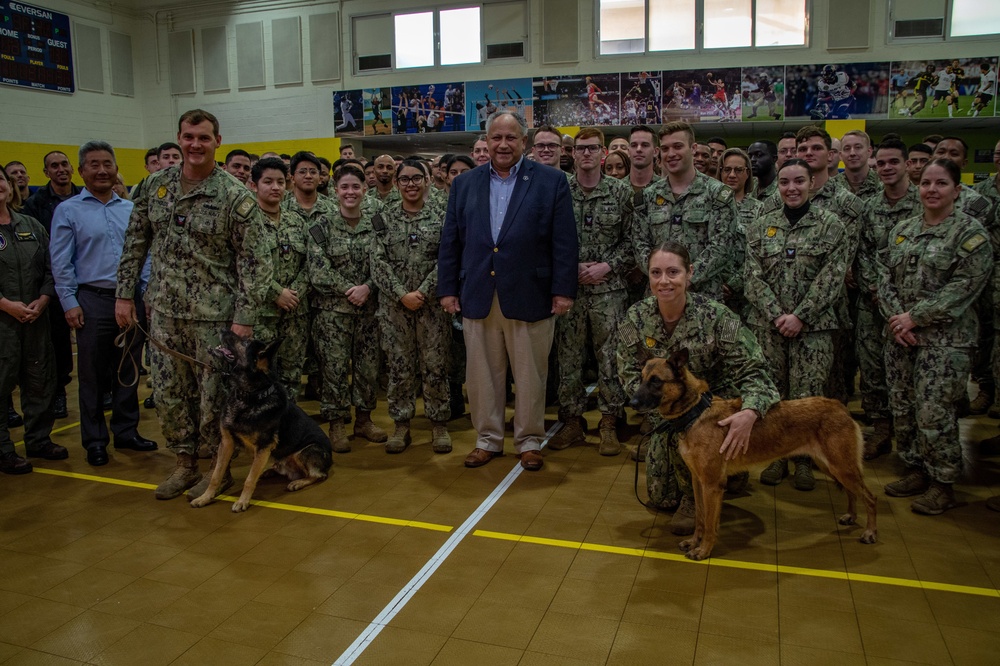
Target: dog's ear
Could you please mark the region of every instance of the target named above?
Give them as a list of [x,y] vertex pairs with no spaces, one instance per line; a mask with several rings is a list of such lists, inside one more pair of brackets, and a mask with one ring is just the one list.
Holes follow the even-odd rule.
[[273,361],[274,356],[285,338],[280,337],[268,343],[261,349],[257,350],[257,359],[265,359],[269,362]]
[[669,359],[670,364],[678,371],[687,365],[689,357],[689,353],[686,347],[672,353]]

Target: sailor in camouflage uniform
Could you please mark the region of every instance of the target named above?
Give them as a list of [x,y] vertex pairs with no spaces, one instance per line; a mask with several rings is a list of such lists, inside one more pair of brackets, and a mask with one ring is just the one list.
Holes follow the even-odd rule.
[[748,305],[744,295],[744,274],[746,234],[751,223],[758,218],[763,206],[762,202],[752,197],[751,192],[753,188],[752,165],[750,156],[741,149],[733,147],[726,150],[722,155],[720,171],[722,182],[732,189],[737,208],[738,216],[736,222],[736,242],[739,248],[734,254],[732,273],[724,289],[725,303],[745,321]]
[[692,289],[716,299],[722,299],[724,282],[733,275],[734,249],[742,250],[742,245],[737,245],[735,232],[737,213],[731,190],[720,182],[698,172],[693,162],[694,131],[686,122],[673,122],[664,125],[659,133],[660,154],[667,176],[664,180],[652,183],[642,191],[641,205],[637,206],[633,240],[636,263],[644,267],[653,247],[667,241],[675,241],[687,247],[695,263]]
[[422,376],[425,413],[433,424],[432,447],[436,453],[450,453],[452,446],[446,425],[450,412],[448,379],[450,371],[450,319],[436,304],[437,258],[444,218],[438,209],[425,204],[429,180],[419,160],[404,160],[397,170],[395,178],[401,193],[401,202],[386,207],[372,221],[374,228],[371,263],[373,279],[380,292],[378,317],[382,324],[382,342],[389,370],[388,399],[390,415],[396,426],[385,446],[388,453],[401,453],[410,443],[410,421],[415,412],[416,378]]
[[371,273],[370,257],[374,233],[372,222],[377,210],[364,204],[365,181],[364,172],[354,164],[345,164],[337,169],[333,178],[339,204],[328,218],[318,221],[307,229],[308,271],[314,316],[312,331],[323,379],[321,386],[321,416],[330,422],[330,437],[335,452],[344,453],[352,450],[344,429],[345,419],[349,417],[352,404],[355,408],[354,436],[378,443],[387,441],[388,434],[371,420],[371,412],[375,409],[379,366],[379,327],[376,318],[378,295]]
[[[972,379],[978,384],[979,394],[970,402],[964,393],[960,402],[960,416],[971,414],[984,414],[994,405],[997,378],[991,363],[991,355],[996,353],[994,292],[991,280],[983,290],[976,305],[980,328],[978,347],[973,356]],[[994,254],[994,266],[1000,259],[1000,221],[995,200],[963,184],[955,207],[981,223],[988,232]],[[960,169],[964,169],[968,162],[968,145],[961,137],[946,136],[935,147],[933,156],[945,158],[955,162]],[[993,411],[1000,416],[1000,404]],[[993,364],[999,361],[994,358]]]
[[988,232],[979,222],[956,210],[961,172],[953,161],[934,158],[923,170],[919,187],[924,214],[901,222],[890,233],[889,243],[879,256],[879,303],[892,337],[886,347],[886,368],[899,455],[911,470],[906,476],[885,486],[886,494],[895,497],[922,495],[910,505],[913,511],[934,516],[956,505],[952,485],[962,471],[962,458],[955,403],[965,389],[970,363],[970,353],[977,343],[978,324],[974,302],[989,279],[993,261]]
[[586,441],[580,423],[587,404],[583,373],[587,350],[592,349],[598,364],[598,407],[601,413],[599,454],[608,456],[617,455],[621,448],[616,432],[617,420],[624,415],[625,398],[614,357],[617,329],[628,303],[625,276],[633,262],[630,240],[634,208],[632,188],[626,182],[602,175],[600,162],[604,141],[603,132],[593,128],[585,128],[576,135],[574,151],[577,172],[568,178],[579,242],[579,291],[573,308],[556,322],[556,345],[558,350],[560,419],[565,425],[550,441],[549,449],[558,450]]
[[255,328],[255,337],[266,342],[281,339],[275,361],[276,370],[290,400],[294,402],[299,394],[309,334],[309,322],[308,275],[306,267],[306,230],[303,218],[294,210],[280,208],[288,169],[280,158],[266,158],[257,162],[251,169],[252,190],[256,193],[258,205],[273,224],[275,249],[272,258],[274,273]]
[[[994,147],[993,162],[997,170],[996,175],[992,178],[986,179],[976,184],[972,189],[977,193],[990,200],[993,207],[995,221],[1000,227],[1000,142]],[[996,263],[997,254],[1000,253],[1000,240],[994,231],[991,235],[991,242],[993,246],[995,255],[994,274],[993,279],[984,292],[992,290],[993,319],[994,331],[1000,328],[1000,280],[1000,271],[997,270]],[[992,353],[992,372],[995,381],[1000,379],[1000,336],[994,335],[994,343]],[[989,408],[987,414],[990,418],[1000,419],[1000,401],[995,396],[993,404]]]
[[[766,372],[766,362],[756,339],[731,310],[701,294],[687,292],[692,264],[686,249],[675,243],[669,242],[655,249],[646,265],[653,295],[630,307],[619,330],[617,356],[626,396],[634,395],[640,383],[642,368],[651,357],[666,358],[675,352],[686,349],[690,371],[707,382],[713,394],[725,398],[742,397],[744,410],[721,423],[731,427],[726,438],[748,437],[753,422],[779,401],[778,391]],[[670,525],[674,534],[690,534],[694,529],[694,504],[689,471],[678,453],[676,436],[654,431],[648,448],[646,474],[647,488],[652,505],[669,510],[677,505],[677,490],[684,494]],[[653,422],[662,423],[657,413]]]
[[117,276],[116,320],[121,327],[129,326],[136,320],[134,296],[140,273],[148,253],[152,258],[150,279],[144,302],[152,309],[150,332],[153,339],[204,364],[197,367],[153,347],[152,372],[159,420],[168,447],[177,454],[177,468],[155,489],[158,500],[175,497],[200,481],[196,453],[200,444],[206,444],[215,456],[220,439],[218,416],[224,395],[220,388],[221,374],[211,367],[209,350],[219,345],[219,330],[227,326],[242,337],[250,336],[271,282],[274,229],[255,202],[250,190],[215,164],[215,152],[221,141],[217,119],[203,110],[191,110],[180,117],[178,139],[184,154],[184,164],[153,173],[143,193],[137,198],[126,234]]
[[856,351],[860,369],[861,407],[874,428],[866,438],[863,456],[866,461],[891,452],[893,435],[885,368],[885,320],[878,305],[877,258],[887,245],[890,231],[901,221],[918,215],[922,211],[917,188],[910,183],[905,165],[908,153],[906,145],[898,139],[888,139],[876,148],[876,171],[883,189],[868,201],[870,212],[870,224],[862,225],[856,262],[856,277],[860,292],[855,325]]
[[[760,343],[769,367],[769,374],[778,387],[782,399],[797,399],[822,395],[833,360],[833,333],[839,326],[836,306],[841,296],[851,249],[845,226],[836,215],[811,203],[808,198],[812,179],[809,164],[794,157],[784,163],[778,173],[778,191],[784,203],[783,209],[771,212],[753,221],[747,233],[747,255],[745,268],[746,296],[750,304],[748,323]],[[800,490],[811,490],[816,486],[809,456],[795,457],[794,486]],[[787,462],[779,459],[761,474],[761,483],[776,485],[787,475]]]

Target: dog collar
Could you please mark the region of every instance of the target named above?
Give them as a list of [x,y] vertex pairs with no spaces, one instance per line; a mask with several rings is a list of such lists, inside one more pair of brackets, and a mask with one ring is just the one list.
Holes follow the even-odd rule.
[[705,391],[695,405],[677,418],[664,421],[654,428],[653,433],[667,433],[671,434],[678,433],[685,431],[711,406],[713,396],[710,391]]

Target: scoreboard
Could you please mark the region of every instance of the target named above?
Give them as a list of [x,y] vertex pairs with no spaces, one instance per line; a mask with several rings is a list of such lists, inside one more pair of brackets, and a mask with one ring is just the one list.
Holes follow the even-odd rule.
[[0,6],[0,83],[72,94],[75,90],[70,35],[69,16],[18,2],[4,1]]

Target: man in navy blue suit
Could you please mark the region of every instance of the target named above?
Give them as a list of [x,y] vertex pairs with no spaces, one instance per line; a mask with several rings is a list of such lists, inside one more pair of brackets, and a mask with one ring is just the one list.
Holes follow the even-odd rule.
[[480,467],[503,452],[506,368],[509,360],[515,386],[514,444],[523,468],[536,471],[543,466],[540,448],[544,433],[545,388],[556,315],[567,314],[576,295],[578,279],[578,240],[567,179],[561,171],[523,159],[527,136],[524,119],[503,110],[488,117],[486,128],[490,161],[453,181],[439,252],[437,294],[446,313],[462,312],[467,353],[467,384],[473,425],[478,434],[476,448],[465,458],[466,467]]

